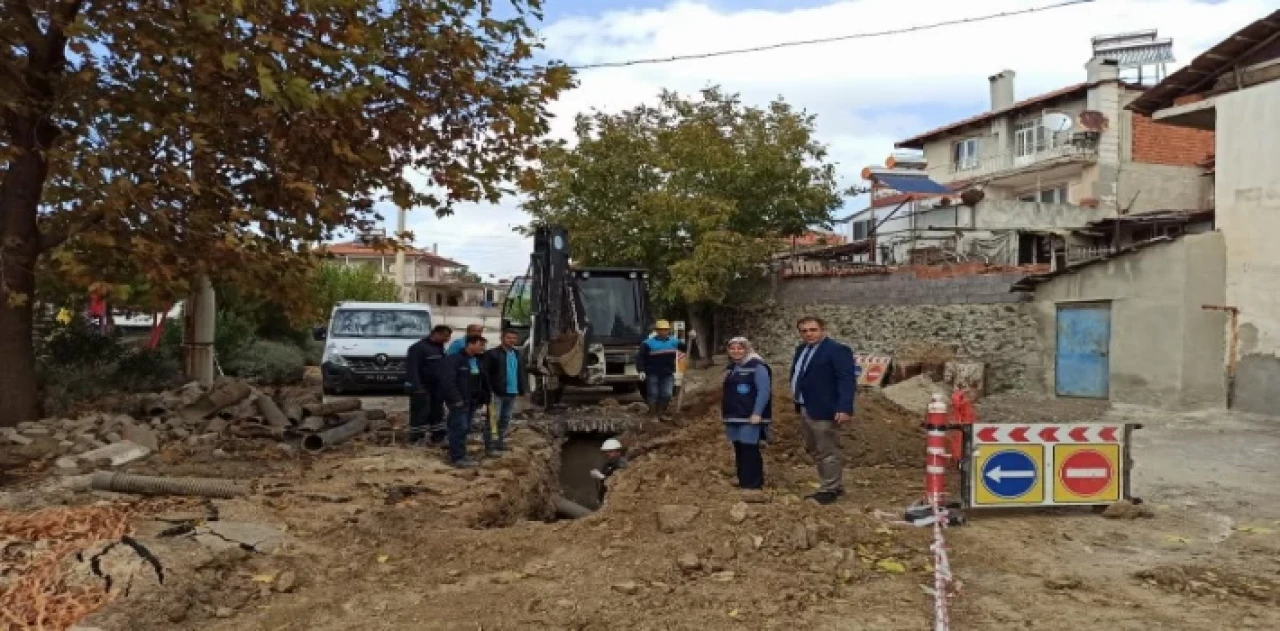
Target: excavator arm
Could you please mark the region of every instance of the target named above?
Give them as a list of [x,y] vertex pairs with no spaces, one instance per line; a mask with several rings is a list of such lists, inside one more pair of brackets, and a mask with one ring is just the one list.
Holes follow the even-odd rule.
[[510,313],[513,299],[523,300],[527,303],[529,331],[528,342],[530,366],[534,372],[545,376],[576,377],[583,375],[586,368],[586,350],[590,335],[590,327],[580,285],[570,269],[571,249],[567,230],[558,226],[538,226],[535,230],[529,271],[524,280],[523,297],[508,297],[508,303],[504,309],[504,320],[511,320]]

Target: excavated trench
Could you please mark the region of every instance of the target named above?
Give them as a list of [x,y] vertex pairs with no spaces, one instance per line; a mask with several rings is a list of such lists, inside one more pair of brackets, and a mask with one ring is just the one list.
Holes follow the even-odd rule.
[[562,497],[592,511],[597,510],[600,505],[601,483],[591,476],[591,471],[600,467],[604,461],[600,447],[606,439],[614,437],[613,433],[589,432],[574,432],[566,435],[559,454],[560,462],[558,478]]

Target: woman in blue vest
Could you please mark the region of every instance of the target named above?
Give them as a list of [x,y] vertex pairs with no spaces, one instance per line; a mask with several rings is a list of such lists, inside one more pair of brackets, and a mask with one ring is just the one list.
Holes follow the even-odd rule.
[[771,395],[771,369],[753,349],[746,338],[736,337],[728,342],[728,352],[731,362],[725,369],[722,404],[722,417],[729,441],[733,443],[739,488],[747,490],[763,489],[764,471],[761,444],[767,440],[767,433],[772,414]]

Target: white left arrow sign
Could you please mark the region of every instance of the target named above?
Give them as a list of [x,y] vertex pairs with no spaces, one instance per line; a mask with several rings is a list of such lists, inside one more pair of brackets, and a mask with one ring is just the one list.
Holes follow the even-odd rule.
[[1004,479],[1027,478],[1034,478],[1037,473],[1033,470],[1014,470],[1004,471],[1000,465],[987,472],[986,476],[998,484]]

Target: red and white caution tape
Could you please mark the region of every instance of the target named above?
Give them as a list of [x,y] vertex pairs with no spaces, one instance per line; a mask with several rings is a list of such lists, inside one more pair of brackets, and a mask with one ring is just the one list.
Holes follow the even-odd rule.
[[934,540],[931,546],[935,576],[934,589],[935,604],[934,611],[934,631],[949,631],[950,627],[948,600],[950,587],[953,580],[948,559],[946,542],[944,537],[943,530],[949,518],[945,511],[935,502],[932,506],[934,514]]

